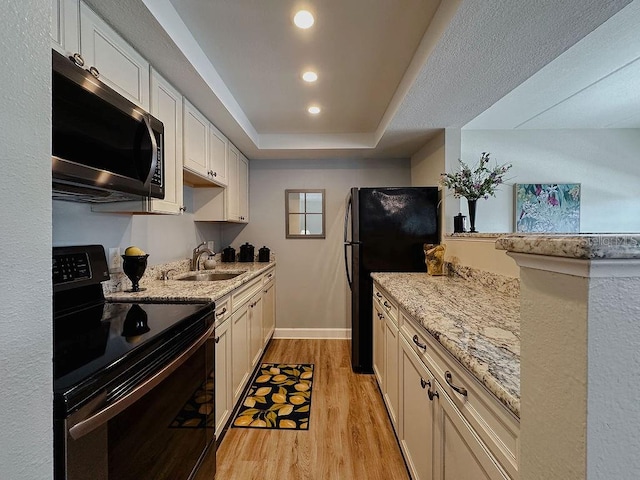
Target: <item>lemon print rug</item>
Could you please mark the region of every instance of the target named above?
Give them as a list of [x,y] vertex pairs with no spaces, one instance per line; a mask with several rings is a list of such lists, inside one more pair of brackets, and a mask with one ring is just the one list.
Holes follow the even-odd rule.
[[314,364],[280,364],[268,363],[261,366],[241,405],[231,426],[242,428],[259,428],[308,430],[314,369]]

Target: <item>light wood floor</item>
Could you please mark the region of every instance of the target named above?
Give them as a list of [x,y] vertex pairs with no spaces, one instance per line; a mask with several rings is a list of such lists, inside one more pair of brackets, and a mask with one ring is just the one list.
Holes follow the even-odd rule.
[[308,431],[267,430],[230,428],[217,451],[217,480],[377,480],[405,480],[409,477],[379,391],[373,375],[353,374],[350,364],[350,346],[347,340],[272,340],[262,362],[287,363],[315,363],[310,423]]

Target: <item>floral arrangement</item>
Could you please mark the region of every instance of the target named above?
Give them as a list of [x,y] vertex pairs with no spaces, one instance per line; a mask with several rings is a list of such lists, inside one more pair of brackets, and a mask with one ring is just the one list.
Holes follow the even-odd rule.
[[511,164],[495,165],[491,170],[487,165],[490,160],[490,153],[486,152],[482,152],[481,158],[479,163],[473,170],[461,160],[459,160],[460,166],[459,171],[452,173],[442,173],[440,181],[441,185],[454,190],[455,198],[464,197],[468,200],[476,200],[483,197],[486,199],[490,196],[495,196],[496,188],[503,183],[503,178],[505,174],[512,166]]

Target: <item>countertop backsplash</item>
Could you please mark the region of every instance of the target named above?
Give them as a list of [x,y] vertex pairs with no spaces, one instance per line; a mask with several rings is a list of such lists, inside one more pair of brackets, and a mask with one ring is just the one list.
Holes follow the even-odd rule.
[[505,276],[489,272],[475,268],[447,261],[445,264],[445,270],[448,276],[455,277],[459,277],[476,283],[485,287],[492,288],[499,292],[515,297],[519,297],[520,291],[520,279]]

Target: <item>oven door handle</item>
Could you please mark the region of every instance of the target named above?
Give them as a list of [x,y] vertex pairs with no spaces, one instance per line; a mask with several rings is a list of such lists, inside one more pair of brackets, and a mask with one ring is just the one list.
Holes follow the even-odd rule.
[[69,427],[68,432],[73,439],[77,440],[110,420],[141,398],[170,375],[204,344],[213,333],[216,325],[212,325],[206,332],[193,343],[190,347],[171,362],[134,389],[126,396],[94,413],[90,417],[80,421]]

